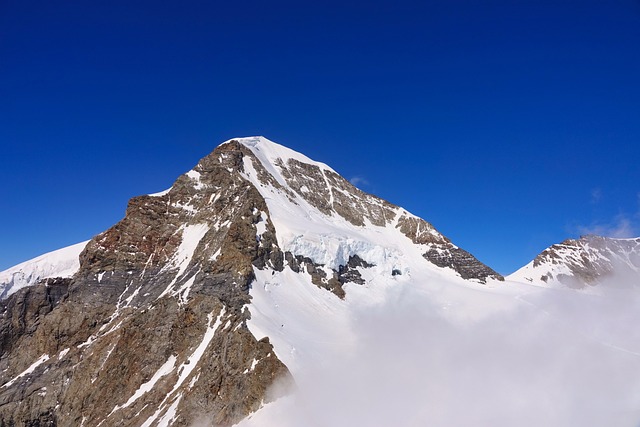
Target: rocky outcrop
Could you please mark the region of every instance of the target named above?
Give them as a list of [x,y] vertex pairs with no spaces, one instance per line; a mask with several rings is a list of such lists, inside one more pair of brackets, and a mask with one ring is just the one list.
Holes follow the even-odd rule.
[[403,215],[398,221],[397,228],[415,243],[426,247],[423,257],[439,267],[449,268],[455,271],[464,279],[474,279],[484,283],[489,278],[501,281],[505,281],[503,277],[492,269],[479,261],[472,255],[468,252],[452,244],[449,239],[437,232],[433,226],[425,221],[419,218]]
[[[294,255],[290,252],[285,252],[285,257],[286,267],[297,273],[301,272],[305,272],[309,274],[312,283],[333,293],[343,300],[346,294],[343,285],[347,283],[355,283],[361,285],[365,283],[360,273],[357,268],[369,268],[373,266],[360,258],[358,255],[351,256],[345,265],[340,265],[337,270],[326,267],[325,265],[316,263],[309,258],[299,255]],[[278,271],[282,271],[285,266],[283,265]]]
[[458,247],[446,246],[444,248],[432,247],[423,256],[436,265],[440,267],[448,267],[460,274],[463,279],[476,279],[483,283],[489,278],[504,281],[503,277],[492,269],[478,261],[475,257],[468,252]]

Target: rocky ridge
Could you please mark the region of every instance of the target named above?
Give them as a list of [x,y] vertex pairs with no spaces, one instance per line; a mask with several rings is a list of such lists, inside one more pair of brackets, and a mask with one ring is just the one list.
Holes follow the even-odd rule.
[[[0,425],[120,425],[124,426],[187,425],[203,420],[218,425],[232,425],[292,385],[291,375],[266,337],[257,338],[247,327],[253,279],[257,270],[290,271],[308,275],[313,283],[344,299],[346,283],[364,284],[363,272],[374,265],[371,256],[381,250],[360,240],[325,234],[302,236],[283,225],[292,218],[280,215],[282,209],[305,213],[310,224],[320,217],[347,230],[380,229],[406,236],[435,267],[450,269],[463,278],[483,282],[501,277],[440,234],[429,223],[377,197],[362,192],[331,169],[263,138],[247,138],[225,142],[175,182],[169,191],[156,195],[135,197],[129,202],[124,219],[87,243],[79,257],[79,267],[71,278],[52,278],[19,290],[0,303]],[[400,267],[388,272],[389,276],[407,273]]]

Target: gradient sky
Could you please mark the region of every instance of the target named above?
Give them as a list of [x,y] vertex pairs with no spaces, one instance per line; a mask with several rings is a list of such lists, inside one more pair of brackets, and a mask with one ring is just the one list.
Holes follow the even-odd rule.
[[1,0],[0,13],[0,270],[48,251],[88,239],[121,219],[129,197],[163,190],[223,141],[235,136],[262,135],[326,163],[362,188],[410,210],[501,273],[509,273],[527,263],[548,245],[589,232],[621,237],[640,236],[640,0],[477,0],[333,2],[277,1],[58,1]]

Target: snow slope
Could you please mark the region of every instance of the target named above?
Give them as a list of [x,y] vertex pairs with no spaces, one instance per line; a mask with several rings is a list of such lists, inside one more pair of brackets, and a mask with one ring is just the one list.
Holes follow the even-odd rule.
[[[437,267],[423,257],[425,246],[414,243],[396,228],[398,216],[409,214],[400,208],[384,226],[356,226],[335,213],[322,213],[297,193],[265,184],[251,158],[245,158],[244,175],[258,188],[267,203],[281,250],[308,257],[329,269],[344,265],[350,256],[357,255],[373,266],[356,268],[366,284],[346,283],[344,300],[313,284],[309,275],[286,267],[283,271],[255,269],[256,280],[252,283],[249,328],[256,338],[268,337],[278,356],[292,372],[298,386],[295,393],[268,404],[240,423],[239,427],[300,426],[458,426],[487,425],[498,426],[635,425],[640,417],[640,333],[628,333],[626,323],[640,320],[638,298],[625,299],[621,308],[619,295],[594,297],[585,294],[534,286],[527,282],[489,280],[486,285],[463,279],[451,269]],[[287,188],[287,182],[277,164],[286,164],[290,158],[309,164],[312,160],[261,137],[235,139],[247,146],[282,187]],[[323,171],[330,170],[327,166],[313,161]]]
[[33,285],[43,279],[57,277],[71,277],[79,268],[79,255],[88,243],[88,240],[71,246],[47,253],[22,263],[0,272],[0,299],[3,299],[14,293],[24,287]]
[[[291,159],[320,167],[331,193],[341,190],[332,187],[326,176],[327,171],[336,174],[331,168],[321,162],[316,162],[297,152],[261,137],[235,138],[248,147],[259,160],[261,164],[289,193],[261,182],[250,157],[244,157],[245,178],[251,181],[266,201],[270,212],[270,218],[275,227],[279,246],[281,250],[308,257],[315,262],[334,269],[346,264],[350,256],[357,254],[366,261],[377,265],[382,264],[388,267],[388,275],[394,269],[409,272],[402,258],[402,250],[410,250],[424,260],[419,252],[424,253],[427,248],[421,245],[415,245],[397,229],[397,221],[401,215],[416,218],[405,210],[400,208],[395,208],[395,218],[391,219],[385,227],[374,226],[365,219],[365,226],[359,228],[333,211],[328,215],[313,206],[298,193],[291,189],[277,164],[287,164]],[[441,237],[434,229],[428,230],[436,236]]]

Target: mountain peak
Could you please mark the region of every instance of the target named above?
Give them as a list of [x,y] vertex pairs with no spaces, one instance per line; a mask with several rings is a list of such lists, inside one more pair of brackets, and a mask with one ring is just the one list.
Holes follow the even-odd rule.
[[229,139],[221,144],[221,145],[235,140],[247,146],[254,146],[260,144],[276,144],[272,141],[263,136],[259,135],[258,136],[238,137]]
[[[0,303],[0,401],[0,425],[16,418],[27,424],[76,425],[143,425],[193,424],[197,413],[208,413],[216,425],[232,425],[276,396],[267,393],[276,380],[290,382],[297,355],[286,342],[289,325],[295,326],[297,315],[286,321],[280,313],[320,316],[348,306],[350,300],[374,301],[385,288],[408,283],[424,286],[441,281],[465,288],[502,277],[441,235],[431,224],[382,199],[360,191],[331,168],[263,137],[231,139],[203,158],[165,192],[131,198],[123,220],[93,238],[81,252],[76,274],[20,290]],[[46,389],[46,395],[24,391]],[[278,298],[294,298],[289,305]],[[76,402],[91,402],[90,408]]]
[[640,272],[640,238],[613,238],[590,234],[582,236],[578,239],[568,239],[558,244],[553,245],[543,251],[531,262],[509,276],[509,280],[535,284],[544,286],[557,285],[580,288],[600,284],[608,281],[616,276],[629,274],[636,275]]
[[315,161],[303,154],[285,146],[275,142],[263,136],[252,136],[248,137],[233,138],[224,142],[222,145],[228,144],[233,142],[237,142],[251,150],[254,155],[264,164],[274,164],[287,163],[292,159],[307,164],[311,164],[327,170],[334,171],[327,165],[323,163]]

